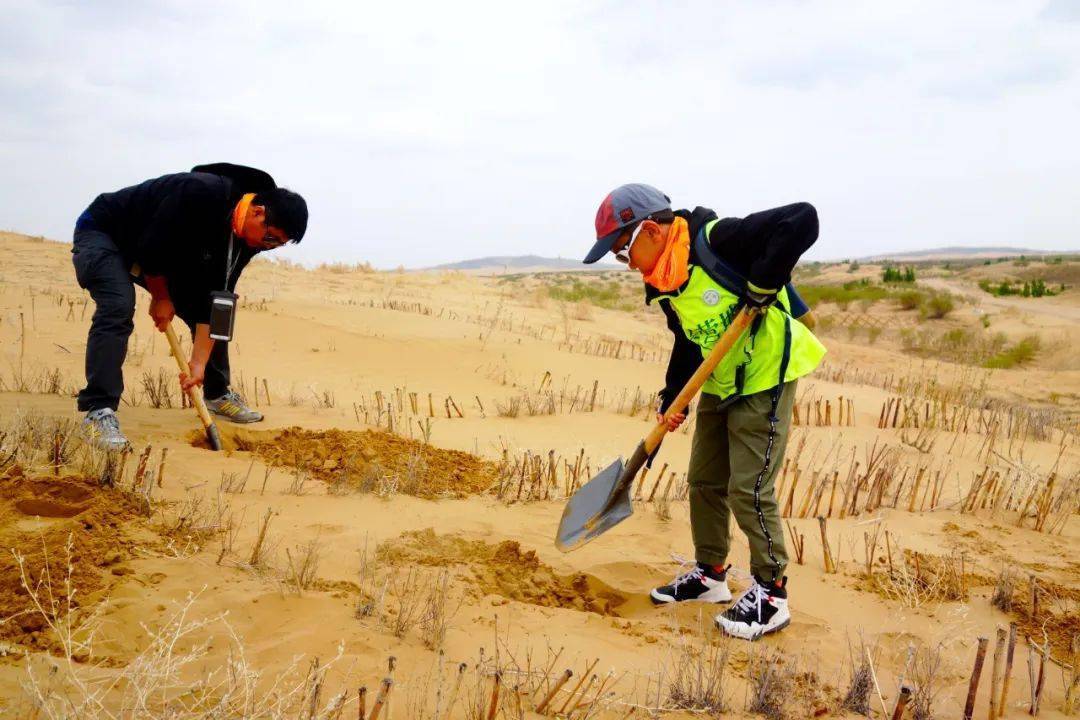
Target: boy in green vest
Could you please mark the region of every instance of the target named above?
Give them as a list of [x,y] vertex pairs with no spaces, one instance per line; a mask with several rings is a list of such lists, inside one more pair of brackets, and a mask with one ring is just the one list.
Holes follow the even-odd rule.
[[[725,358],[704,387],[699,401],[688,474],[691,521],[696,567],[650,593],[654,604],[688,601],[729,602],[732,598],[727,582],[731,514],[749,541],[752,584],[730,608],[716,617],[717,627],[731,636],[752,640],[786,627],[790,620],[785,571],[787,556],[774,488],[788,438],[797,379],[815,370],[826,350],[807,326],[813,319],[789,281],[797,260],[818,238],[818,221],[814,207],[802,202],[738,218],[719,219],[709,208],[673,211],[668,197],[649,185],[633,184],[617,187],[602,203],[596,217],[597,242],[583,262],[594,263],[608,252],[643,275],[647,304],[660,306],[675,337],[661,400],[659,419],[742,306],[758,307],[763,312]],[[683,413],[668,419],[668,430],[675,431],[686,418]]]

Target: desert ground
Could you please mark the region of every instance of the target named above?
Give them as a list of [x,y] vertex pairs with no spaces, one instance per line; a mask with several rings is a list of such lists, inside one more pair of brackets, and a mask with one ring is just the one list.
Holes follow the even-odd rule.
[[[552,543],[567,494],[647,434],[671,341],[661,314],[642,307],[637,276],[626,273],[532,273],[376,272],[365,266],[305,267],[260,259],[245,272],[232,358],[235,387],[266,414],[266,421],[241,428],[219,420],[227,451],[208,450],[193,409],[182,407],[175,366],[140,294],[120,417],[133,448],[121,458],[106,458],[80,442],[75,401],[93,304],[75,282],[68,244],[0,232],[0,709],[11,718],[261,717],[506,718],[888,717],[911,690],[903,718],[961,718],[981,641],[985,652],[975,696],[974,717],[1027,717],[1036,685],[1041,718],[1080,712],[1080,361],[1080,263],[1074,258],[915,262],[915,281],[884,283],[882,263],[806,263],[794,278],[814,309],[829,355],[817,373],[800,381],[796,422],[777,493],[787,521],[792,625],[756,643],[724,640],[711,625],[722,606],[652,607],[647,591],[673,577],[692,556],[685,479],[693,422],[666,440],[654,467],[637,481],[634,517],[579,550],[564,555]],[[731,560],[736,591],[748,583],[746,544],[736,530]],[[1022,288],[1038,279],[1055,294],[1025,298]]]

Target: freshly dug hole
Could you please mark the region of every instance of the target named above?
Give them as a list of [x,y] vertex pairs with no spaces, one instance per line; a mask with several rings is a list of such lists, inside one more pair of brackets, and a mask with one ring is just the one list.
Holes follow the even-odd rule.
[[[48,611],[56,611],[58,615],[68,610],[69,591],[72,609],[86,608],[96,603],[119,576],[111,571],[128,556],[132,528],[143,519],[134,503],[117,489],[98,486],[96,480],[76,475],[28,477],[20,466],[13,466],[0,476],[0,639],[40,649],[50,649],[46,619],[36,610],[25,588],[13,550],[23,556],[26,580],[42,597]],[[53,607],[47,606],[50,595],[56,601]],[[37,523],[34,517],[48,519]],[[69,585],[68,570],[69,561],[71,568]]]
[[405,533],[397,539],[379,544],[376,555],[381,565],[410,563],[438,567],[459,566],[473,596],[477,598],[491,594],[534,605],[570,609],[607,616],[618,616],[620,607],[626,603],[628,597],[589,574],[582,573],[566,576],[557,575],[551,567],[541,562],[534,551],[522,549],[518,542],[509,540],[494,544],[478,540],[468,540],[456,535],[438,535],[431,529]]

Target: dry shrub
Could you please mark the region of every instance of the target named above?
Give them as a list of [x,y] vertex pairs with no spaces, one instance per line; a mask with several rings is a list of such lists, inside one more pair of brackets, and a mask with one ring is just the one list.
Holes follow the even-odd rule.
[[520,415],[522,403],[522,398],[519,396],[513,396],[504,401],[496,400],[495,403],[497,412],[499,417],[508,418],[515,418]]
[[222,471],[219,486],[219,491],[223,493],[232,494],[238,494],[243,493],[247,483],[248,475],[242,476],[237,472],[228,472]]
[[991,604],[1002,611],[1007,613],[1011,611],[1013,603],[1013,597],[1016,590],[1016,572],[1009,566],[1003,565],[995,583],[994,590],[991,600]]
[[143,391],[151,408],[174,408],[173,389],[175,378],[160,367],[155,375],[147,370],[143,372],[140,380]]
[[495,402],[497,412],[500,417],[509,418],[515,418],[521,415],[523,411],[527,416],[544,416],[556,414],[557,408],[555,395],[552,391],[534,393],[524,392],[506,399],[505,401],[497,400]]
[[787,720],[790,716],[794,702],[797,698],[797,672],[793,661],[788,660],[781,650],[764,649],[751,654],[747,670],[749,688],[746,708],[749,713],[762,715],[770,720]]
[[300,468],[295,468],[289,485],[283,490],[283,494],[289,495],[300,496],[304,494],[306,484],[309,479],[309,475]]
[[333,274],[347,274],[354,273],[371,274],[376,272],[375,268],[368,262],[359,262],[351,264],[339,262],[333,263],[322,263],[314,269],[318,272],[327,272]]
[[671,511],[671,502],[666,492],[655,499],[654,506],[654,510],[658,519],[664,522],[670,521],[672,516]]
[[450,622],[459,610],[462,603],[462,598],[452,599],[449,586],[450,574],[448,569],[442,568],[438,573],[425,599],[423,611],[420,620],[421,637],[426,647],[432,650],[438,650],[442,648]]
[[727,676],[732,641],[727,637],[701,628],[697,631],[681,637],[670,661],[673,670],[663,669],[671,678],[668,690],[668,700],[672,707],[705,712],[713,716],[728,711],[727,689]]
[[918,649],[914,655],[910,676],[912,695],[909,706],[913,720],[934,720],[933,706],[943,687],[943,644],[939,643],[933,647],[925,646]]
[[382,620],[395,637],[402,638],[412,629],[418,625],[424,608],[424,591],[425,581],[415,569],[411,567],[403,572],[394,573],[390,579],[390,597],[387,610]]
[[11,364],[11,379],[10,384],[0,377],[0,391],[10,391],[25,393],[67,395],[71,395],[76,392],[76,388],[66,383],[62,372],[57,366],[51,369],[41,368],[30,370],[20,361],[16,364]]
[[203,494],[188,491],[182,500],[159,508],[159,532],[174,540],[183,540],[186,544],[198,546],[203,542],[218,535],[227,524],[230,508],[220,492],[209,498]]
[[317,409],[332,409],[336,407],[336,398],[333,392],[328,390],[325,390],[318,392],[311,390],[314,399],[313,402],[313,407]]
[[407,495],[418,496],[422,493],[424,483],[429,471],[428,465],[422,452],[417,448],[411,448],[407,454],[403,467],[398,476],[398,491]]
[[[62,648],[60,661],[43,665],[28,661],[22,685],[32,709],[26,717],[60,719],[111,720],[120,716],[150,720],[200,720],[232,717],[321,720],[341,717],[348,690],[323,695],[327,673],[342,657],[342,647],[329,663],[311,662],[307,672],[299,671],[300,656],[277,675],[267,675],[248,664],[241,639],[225,619],[225,614],[193,620],[196,596],[190,596],[157,628],[145,627],[150,641],[131,661],[116,669],[106,660],[93,660],[94,635],[85,625],[54,621],[54,629]],[[39,604],[50,592],[48,588],[27,588]],[[226,661],[212,662],[211,654],[226,656]],[[223,642],[229,650],[218,654]]]
[[321,555],[322,542],[320,537],[316,536],[307,543],[295,547],[296,552],[295,556],[286,548],[286,552],[292,581],[299,594],[311,587],[316,578]]
[[[369,540],[365,536],[365,541],[359,552],[358,582],[360,595],[355,612],[357,618],[378,617],[382,615],[386,594],[389,584],[389,573],[382,571],[380,564],[380,559],[374,548],[370,546]],[[392,558],[388,563],[393,568]]]
[[269,525],[275,513],[268,507],[261,523],[248,560],[249,567],[256,569],[266,569],[270,564],[275,543],[271,539],[269,535]]
[[905,550],[902,561],[887,571],[874,573],[863,586],[887,598],[899,601],[907,607],[915,608],[927,603],[968,600],[966,568],[963,557],[955,553],[945,556],[926,555]]
[[403,638],[413,630],[417,630],[423,642],[429,649],[436,650],[442,647],[451,622],[461,605],[462,598],[452,599],[449,591],[450,575],[445,567],[435,573],[423,572],[411,566],[404,570],[393,561],[384,564],[381,571],[374,565],[361,570],[362,583],[367,585],[366,601],[362,599],[357,614],[360,618],[374,616],[396,637]]
[[863,642],[859,642],[858,657],[848,647],[852,663],[849,688],[841,703],[842,707],[863,716],[870,717],[870,695],[873,688],[873,672],[870,661],[870,650]]

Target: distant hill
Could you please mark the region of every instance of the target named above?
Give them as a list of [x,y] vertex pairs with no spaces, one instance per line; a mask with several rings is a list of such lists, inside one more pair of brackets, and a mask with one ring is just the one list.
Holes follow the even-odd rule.
[[479,271],[493,272],[550,271],[586,270],[608,270],[620,267],[612,264],[600,263],[585,265],[579,259],[549,258],[534,255],[524,255],[520,256],[493,256],[470,259],[435,266],[428,269],[437,270]]
[[910,261],[927,260],[962,259],[975,259],[1019,256],[1074,255],[1076,251],[1044,250],[1025,248],[998,246],[987,246],[985,247],[947,247],[904,252],[886,253],[859,258],[860,261],[871,262],[887,260],[906,260]]

